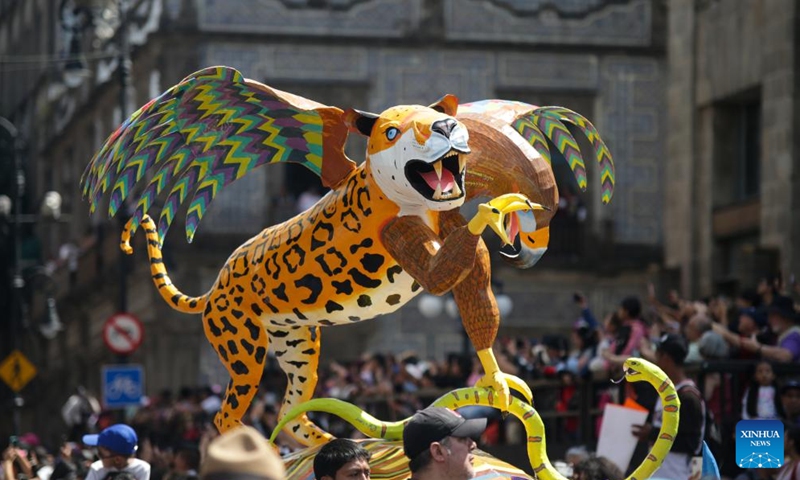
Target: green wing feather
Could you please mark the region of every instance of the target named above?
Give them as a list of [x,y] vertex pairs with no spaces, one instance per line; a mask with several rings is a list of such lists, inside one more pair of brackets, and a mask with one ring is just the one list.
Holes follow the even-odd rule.
[[89,199],[93,212],[110,188],[109,216],[115,215],[136,184],[148,173],[153,175],[137,202],[132,221],[133,231],[161,192],[171,187],[159,216],[158,233],[162,241],[180,206],[191,195],[186,222],[186,238],[191,242],[198,225],[216,195],[225,187],[265,163],[290,162],[302,164],[322,177],[327,184],[335,185],[345,173],[355,168],[355,164],[344,155],[343,149],[347,134],[339,108],[325,106],[246,79],[237,70],[226,67],[210,67],[191,75],[139,109],[112,134],[89,164],[82,177],[83,195]]
[[603,203],[608,203],[612,198],[615,180],[613,160],[609,151],[596,129],[589,120],[577,113],[564,107],[538,107],[517,101],[497,100],[485,100],[459,105],[459,115],[465,114],[484,115],[495,119],[514,128],[530,145],[534,147],[547,162],[552,162],[548,140],[560,151],[569,164],[579,186],[582,190],[586,189],[587,184],[585,163],[577,142],[565,124],[570,123],[576,125],[593,145],[593,155],[600,166]]

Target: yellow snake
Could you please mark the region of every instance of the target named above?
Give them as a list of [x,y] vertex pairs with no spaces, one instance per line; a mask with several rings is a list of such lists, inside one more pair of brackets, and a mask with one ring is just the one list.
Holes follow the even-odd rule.
[[[663,422],[657,439],[644,461],[636,469],[627,480],[639,480],[648,478],[656,471],[671,448],[678,429],[680,402],[673,383],[659,367],[643,359],[631,358],[623,363],[624,378],[630,382],[647,381],[657,390],[663,404]],[[382,422],[352,404],[336,399],[314,399],[292,408],[276,427],[270,440],[274,442],[276,436],[289,421],[297,416],[310,411],[318,411],[337,415],[369,437],[390,440],[402,440],[403,425],[410,419],[394,422]],[[547,457],[544,426],[541,417],[532,406],[512,396],[508,411],[522,422],[525,427],[527,438],[527,451],[531,465],[538,478],[545,480],[555,479],[566,480],[553,466]],[[491,389],[474,387],[454,390],[436,400],[432,405],[454,409],[469,406],[485,406],[494,407],[494,393]]]

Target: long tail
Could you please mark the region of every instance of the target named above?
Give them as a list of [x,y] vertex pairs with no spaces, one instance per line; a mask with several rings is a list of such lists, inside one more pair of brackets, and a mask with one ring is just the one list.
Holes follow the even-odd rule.
[[[151,273],[153,281],[163,299],[173,308],[184,313],[201,313],[205,308],[207,301],[208,294],[198,297],[190,297],[179,291],[173,284],[166,270],[163,260],[161,246],[155,224],[148,215],[144,215],[140,221],[146,234]],[[120,248],[127,254],[132,254],[133,250],[130,244],[132,220],[128,220],[124,228],[121,237]]]
[[[637,370],[641,376],[629,380],[636,381],[646,381],[656,388],[665,406],[664,423],[659,433],[659,437],[645,460],[627,480],[635,480],[647,478],[660,466],[671,447],[677,432],[680,403],[671,381],[655,365],[637,358],[639,364]],[[315,399],[297,406],[289,411],[275,428],[271,441],[291,419],[310,411],[320,411],[337,415],[371,438],[380,438],[388,440],[398,440],[402,438],[402,429],[409,419],[405,419],[397,422],[384,422],[376,419],[356,406],[338,399]],[[512,396],[508,411],[522,422],[525,428],[527,440],[527,451],[531,465],[538,478],[544,480],[568,480],[557,471],[548,458],[546,450],[546,439],[543,421],[534,407]],[[472,387],[452,391],[437,399],[432,405],[454,409],[475,405],[494,407],[494,393],[491,389]]]

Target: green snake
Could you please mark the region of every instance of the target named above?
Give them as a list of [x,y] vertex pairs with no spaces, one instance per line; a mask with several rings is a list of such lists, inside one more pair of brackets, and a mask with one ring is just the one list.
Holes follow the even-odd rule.
[[[678,429],[680,402],[673,383],[659,367],[645,360],[637,358],[630,358],[623,363],[624,379],[631,382],[646,381],[657,390],[663,404],[663,422],[657,439],[645,459],[626,480],[636,480],[649,478],[659,467],[672,446]],[[270,440],[274,442],[276,436],[289,421],[302,414],[311,411],[319,411],[336,415],[347,421],[368,437],[395,441],[402,439],[403,428],[409,419],[395,422],[384,422],[375,418],[354,405],[338,399],[325,398],[311,400],[291,409],[277,425]],[[531,465],[538,478],[545,480],[555,479],[566,480],[553,466],[547,457],[544,424],[538,412],[530,405],[512,396],[508,412],[520,420],[525,427],[527,438],[527,451]],[[469,406],[495,406],[494,393],[492,389],[471,387],[454,390],[437,399],[432,405],[454,409]]]

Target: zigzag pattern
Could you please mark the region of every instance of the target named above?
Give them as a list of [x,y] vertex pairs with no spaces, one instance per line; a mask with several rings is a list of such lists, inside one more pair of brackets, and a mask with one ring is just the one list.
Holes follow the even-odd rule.
[[579,188],[585,191],[587,184],[585,165],[577,142],[567,128],[561,122],[561,117],[546,110],[539,108],[530,113],[530,117],[533,122],[553,143],[562,154],[567,161],[577,181]]
[[175,183],[167,197],[158,221],[158,233],[162,241],[181,204],[191,196],[186,225],[187,240],[191,241],[199,223],[213,199],[223,188],[264,163],[287,162],[301,163],[319,175],[322,171],[323,121],[316,111],[295,108],[268,92],[248,84],[237,70],[226,67],[211,67],[191,75],[139,109],[110,136],[89,164],[82,177],[83,196],[89,198],[93,212],[110,187],[109,216],[115,215],[140,180],[150,171],[155,174],[138,200],[132,224],[132,231],[136,230],[142,217],[154,203],[156,197],[170,184]]
[[562,107],[542,107],[541,110],[545,110],[560,115],[562,121],[567,121],[579,127],[593,145],[595,156],[600,167],[600,177],[602,189],[602,201],[606,204],[610,202],[613,193],[615,181],[613,160],[609,150],[594,126],[589,120],[573,111]]
[[551,164],[551,158],[548,144],[545,137],[532,120],[528,117],[521,117],[514,122],[513,127],[523,138],[527,140],[530,145],[534,147],[547,162],[549,164]]

